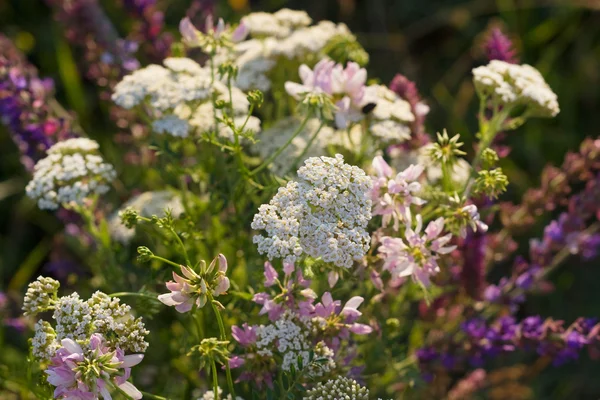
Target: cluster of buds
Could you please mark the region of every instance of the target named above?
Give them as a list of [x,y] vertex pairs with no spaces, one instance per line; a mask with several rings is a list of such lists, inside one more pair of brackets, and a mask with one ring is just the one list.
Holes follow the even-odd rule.
[[225,293],[229,288],[230,282],[226,275],[227,267],[227,260],[223,254],[219,254],[208,266],[204,260],[199,263],[198,272],[187,266],[180,266],[183,277],[173,272],[174,281],[170,281],[166,283],[167,288],[172,292],[158,296],[158,299],[167,306],[174,306],[178,312],[183,313],[190,311],[195,306],[201,308],[205,306],[208,300],[213,301],[220,306],[218,302],[212,299]]

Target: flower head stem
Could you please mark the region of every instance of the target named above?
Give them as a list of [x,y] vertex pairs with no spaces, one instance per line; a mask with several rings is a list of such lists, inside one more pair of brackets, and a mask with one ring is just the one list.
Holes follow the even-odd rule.
[[219,390],[218,382],[218,378],[217,373],[216,364],[214,360],[212,360],[211,365],[212,374],[213,378],[213,391],[215,400],[219,400],[219,395],[218,388]]
[[[464,187],[462,196],[468,198],[473,187],[474,179],[477,175],[477,168],[482,160],[482,154],[485,149],[489,148],[496,136],[500,131],[504,122],[511,111],[509,107],[507,107],[500,111],[494,108],[494,114],[489,122],[485,120],[484,112],[482,112],[480,107],[479,121],[481,140],[479,144],[477,152],[471,166],[472,167],[471,174]],[[485,104],[484,100],[481,104]]]
[[300,163],[316,139],[319,133],[325,124],[324,120],[319,126],[318,128],[309,140],[305,147],[301,153],[290,166],[288,170],[286,171],[284,175],[286,175],[295,167]]
[[[220,332],[220,340],[226,340],[226,336],[224,324],[219,310],[215,304],[213,300],[212,294],[208,293],[209,301],[217,319],[218,324]],[[236,397],[235,391],[232,378],[229,362],[226,362],[225,365],[227,382],[230,393],[233,399],[237,398]]]

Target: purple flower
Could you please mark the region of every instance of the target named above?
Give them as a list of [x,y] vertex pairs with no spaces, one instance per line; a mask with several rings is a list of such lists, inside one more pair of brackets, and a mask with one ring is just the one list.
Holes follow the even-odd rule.
[[488,61],[499,60],[514,64],[518,63],[518,57],[511,41],[499,28],[495,27],[490,32],[484,44],[484,47]]
[[236,326],[232,326],[232,335],[235,340],[241,345],[245,347],[249,346],[255,343],[257,339],[256,332],[256,327],[250,326],[246,323],[244,323],[241,328]]
[[277,272],[269,261],[264,262],[264,272],[265,280],[264,285],[265,287],[269,287],[275,284],[277,280],[278,276]]

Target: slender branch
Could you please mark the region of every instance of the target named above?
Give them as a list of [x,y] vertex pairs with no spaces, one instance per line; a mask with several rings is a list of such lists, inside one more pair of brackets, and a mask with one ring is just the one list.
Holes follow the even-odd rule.
[[169,400],[168,398],[152,394],[147,392],[141,391],[141,392],[145,398],[147,398],[155,400]]
[[293,164],[291,164],[287,171],[286,171],[284,175],[287,175],[290,171],[293,168],[299,164],[307,153],[310,148],[317,137],[319,133],[325,124],[325,122],[322,122],[318,128],[309,140],[309,141],[303,150],[300,155],[297,156]]
[[[218,322],[220,333],[220,339],[225,341],[227,338],[223,321],[218,307],[214,304],[212,295],[209,294],[209,300]],[[226,374],[228,385],[229,390],[232,397],[234,399],[236,398],[235,391],[231,374],[230,366],[228,360],[225,363]]]

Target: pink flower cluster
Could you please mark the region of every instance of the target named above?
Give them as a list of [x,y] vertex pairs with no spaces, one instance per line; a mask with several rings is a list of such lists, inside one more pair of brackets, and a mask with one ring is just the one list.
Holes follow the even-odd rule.
[[71,339],[63,339],[61,343],[62,347],[57,350],[56,354],[51,360],[51,364],[46,371],[48,383],[56,387],[53,397],[74,400],[94,400],[101,396],[105,400],[112,399],[109,389],[115,386],[134,399],[142,399],[142,394],[134,385],[127,381],[130,376],[131,368],[141,362],[144,356],[141,354],[125,355],[121,349],[112,350],[107,347],[101,334],[92,334],[89,341],[89,350],[85,351],[78,343]]
[[[299,320],[309,321],[314,328],[310,335],[313,343],[323,342],[332,350],[337,353],[341,347],[343,340],[350,340],[350,333],[364,335],[372,332],[371,326],[355,322],[363,314],[357,309],[364,301],[363,297],[355,296],[348,300],[343,306],[341,300],[334,300],[330,292],[326,292],[321,296],[321,301],[315,304],[317,297],[316,293],[309,288],[311,281],[304,279],[302,272],[289,262],[284,265],[284,280],[279,280],[279,274],[270,263],[266,261],[264,273],[265,279],[264,287],[279,286],[280,294],[257,293],[253,300],[264,307],[260,311],[261,315],[267,314],[271,322],[275,323],[288,311],[297,316]],[[252,363],[253,368],[249,368],[240,379],[253,380],[259,385],[263,383],[270,385],[272,374],[272,369],[276,366],[271,357],[265,357],[263,352],[256,348],[257,342],[261,341],[260,332],[263,326],[250,326],[245,323],[240,327],[232,326],[232,336],[247,352],[241,356],[235,356],[230,359],[230,367],[236,368],[247,363]]]
[[425,234],[421,236],[422,224],[422,216],[416,215],[416,227],[413,230],[411,219],[408,219],[404,239],[392,237],[382,237],[379,252],[384,260],[383,269],[390,271],[394,277],[412,276],[416,280],[426,286],[430,283],[429,277],[440,271],[437,261],[440,255],[447,254],[454,250],[457,246],[445,246],[451,239],[451,233],[440,237],[444,227],[444,218],[441,217],[429,223],[425,230]]
[[291,96],[300,101],[308,93],[326,94],[332,97],[337,108],[335,115],[336,126],[340,129],[345,129],[352,123],[357,122],[363,119],[362,108],[366,105],[365,92],[365,87],[367,76],[366,70],[353,62],[349,62],[345,68],[340,64],[328,59],[322,59],[312,70],[306,65],[301,65],[298,72],[303,83],[285,82],[285,89]]
[[[158,299],[164,304],[168,306],[174,306],[178,312],[183,313],[190,311],[195,305],[200,308],[204,307],[209,298],[216,297],[226,292],[230,286],[229,278],[225,274],[228,267],[227,260],[223,254],[219,254],[206,269],[206,262],[201,262],[199,274],[187,266],[180,265],[183,277],[173,272],[174,281],[168,281],[165,286],[172,292],[164,294],[158,296]],[[218,259],[218,270],[214,270]]]
[[424,205],[426,201],[416,196],[421,190],[421,185],[418,181],[423,172],[424,168],[420,165],[411,165],[403,171],[394,176],[393,170],[381,156],[376,156],[373,160],[372,165],[377,175],[373,178],[373,187],[371,193],[371,198],[374,205],[373,215],[383,215],[383,227],[386,228],[393,219],[394,223],[393,227],[397,232],[401,221],[405,221],[407,213],[411,205]]

